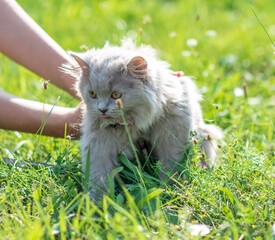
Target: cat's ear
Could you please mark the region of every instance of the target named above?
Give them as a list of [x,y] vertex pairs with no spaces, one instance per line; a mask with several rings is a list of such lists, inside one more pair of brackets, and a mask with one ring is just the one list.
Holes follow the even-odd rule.
[[78,54],[73,52],[69,52],[70,55],[75,59],[82,71],[84,77],[85,76],[89,76],[89,66],[87,62],[82,58],[81,58],[80,54]]
[[132,59],[131,60],[127,65],[127,70],[128,74],[132,76],[132,77],[139,78],[143,79],[146,78],[147,70],[147,64],[146,60],[142,57],[141,56],[137,56]]

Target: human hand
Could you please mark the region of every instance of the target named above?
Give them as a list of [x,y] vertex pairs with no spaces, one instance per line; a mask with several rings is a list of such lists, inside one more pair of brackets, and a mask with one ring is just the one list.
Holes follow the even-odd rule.
[[81,125],[83,117],[83,102],[81,102],[76,108],[72,108],[66,115],[67,129],[66,137],[71,140],[78,140],[80,137],[80,133]]

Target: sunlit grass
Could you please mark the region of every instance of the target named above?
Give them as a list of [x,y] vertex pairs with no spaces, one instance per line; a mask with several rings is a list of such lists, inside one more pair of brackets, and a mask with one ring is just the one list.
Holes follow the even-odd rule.
[[[164,182],[157,177],[162,168],[160,164],[148,164],[138,167],[121,154],[120,159],[122,166],[114,171],[115,180],[109,179],[110,187],[101,202],[95,203],[91,202],[85,190],[85,177],[81,173],[79,146],[78,142],[0,130],[0,239],[185,239],[199,239],[194,233],[195,224],[201,224],[207,228],[205,239],[272,239],[272,226],[275,222],[274,121],[275,61],[272,44],[250,8],[251,5],[274,42],[275,2],[271,0],[247,2],[243,1],[135,1],[64,1],[48,0],[28,1],[24,0],[19,3],[65,50],[84,51],[79,48],[83,43],[89,47],[102,47],[107,40],[112,44],[118,44],[123,36],[134,37],[138,44],[149,44],[158,50],[160,58],[169,62],[172,70],[181,70],[187,75],[192,75],[204,96],[202,104],[205,119],[207,123],[215,123],[224,129],[224,138],[218,150],[219,162],[214,169],[206,169],[199,166],[200,153],[197,145],[193,145],[188,154],[177,167],[178,175],[170,174],[170,181]],[[72,100],[70,96],[50,84],[47,90],[43,89],[41,79],[4,57],[0,55],[0,89],[19,96],[33,100],[54,104],[59,97],[58,105],[71,107],[76,106],[78,100]],[[7,165],[3,159],[7,157],[22,161],[51,164],[47,167],[32,166],[28,168],[19,166],[19,162]],[[247,99],[243,91],[246,84]]]

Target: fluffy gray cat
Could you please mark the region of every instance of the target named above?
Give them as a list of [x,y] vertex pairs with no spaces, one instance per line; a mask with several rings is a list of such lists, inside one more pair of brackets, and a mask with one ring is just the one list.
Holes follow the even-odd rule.
[[174,162],[179,161],[190,139],[190,133],[193,129],[197,134],[196,138],[204,138],[201,147],[207,158],[207,165],[213,166],[216,155],[214,139],[220,138],[221,132],[215,125],[206,125],[203,120],[199,102],[201,98],[196,86],[190,77],[178,77],[172,75],[168,64],[158,59],[154,50],[148,46],[136,47],[132,40],[122,40],[122,46],[111,46],[107,43],[102,49],[93,49],[83,53],[71,53],[77,62],[77,66],[67,67],[66,71],[78,79],[76,87],[85,104],[84,116],[81,141],[83,171],[85,171],[88,150],[90,147],[90,196],[95,199],[100,199],[103,189],[108,186],[107,175],[111,173],[113,169],[119,166],[118,154],[122,152],[130,159],[134,158],[129,139],[122,122],[121,114],[116,103],[117,98],[123,102],[123,110],[133,141],[137,142],[141,137],[154,145],[154,152],[163,166],[170,170],[172,166],[170,161]]

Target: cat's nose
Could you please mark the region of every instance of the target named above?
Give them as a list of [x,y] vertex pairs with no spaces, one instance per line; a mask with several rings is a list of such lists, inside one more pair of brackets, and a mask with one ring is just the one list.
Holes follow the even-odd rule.
[[103,114],[105,114],[106,113],[108,109],[103,108],[105,109],[103,109],[99,108],[98,110]]

